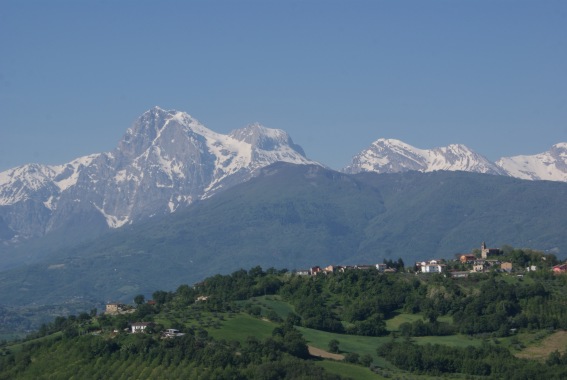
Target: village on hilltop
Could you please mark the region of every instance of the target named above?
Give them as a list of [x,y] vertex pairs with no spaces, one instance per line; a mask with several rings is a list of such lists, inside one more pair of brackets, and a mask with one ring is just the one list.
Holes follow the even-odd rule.
[[[295,275],[306,276],[315,276],[321,274],[341,273],[350,270],[376,270],[382,273],[394,273],[400,270],[405,270],[410,272],[428,274],[443,274],[455,278],[462,278],[474,273],[484,273],[492,271],[496,271],[510,274],[515,273],[519,276],[523,276],[524,273],[539,270],[538,265],[532,264],[521,267],[512,263],[512,261],[506,261],[498,259],[504,255],[504,250],[493,248],[488,248],[485,242],[483,242],[479,251],[475,254],[458,254],[456,258],[452,260],[440,259],[432,259],[428,261],[420,261],[416,262],[413,268],[405,267],[401,260],[375,264],[354,265],[350,266],[332,265],[323,268],[319,266],[315,266],[308,269],[304,269],[295,271]],[[555,274],[567,273],[567,263],[553,265],[551,269]],[[547,257],[543,256],[540,258],[545,263]]]

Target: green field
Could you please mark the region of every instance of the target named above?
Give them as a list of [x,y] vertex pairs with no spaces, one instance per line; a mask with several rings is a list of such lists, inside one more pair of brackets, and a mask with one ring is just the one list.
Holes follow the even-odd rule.
[[[423,320],[423,315],[419,314],[400,313],[394,317],[385,321],[386,323],[386,328],[390,331],[399,331],[400,324],[407,323],[412,323],[418,320]],[[452,324],[453,322],[452,317],[448,316],[441,316],[436,319],[441,322]]]
[[397,315],[393,318],[386,320],[386,328],[390,331],[398,331],[401,324],[406,323],[410,323],[423,319],[421,315],[415,314],[409,314],[403,313]]
[[237,301],[236,303],[242,306],[249,304],[260,306],[262,310],[262,315],[266,315],[269,310],[274,310],[283,320],[287,317],[290,312],[294,312],[293,306],[286,302],[282,300],[280,296],[274,295],[266,296],[253,297],[248,300],[244,301]]
[[[392,365],[376,354],[377,347],[391,340],[392,336],[373,337],[333,333],[301,327],[297,327],[310,345],[327,351],[329,342],[334,339],[338,340],[340,349],[342,353],[354,352],[361,356],[369,354],[373,359],[373,364],[382,368],[395,369]],[[216,339],[237,340],[243,343],[250,335],[262,339],[271,336],[273,330],[278,324],[243,313],[230,317],[225,316],[220,328],[207,328],[209,334]],[[434,343],[457,347],[480,346],[482,339],[474,339],[464,335],[452,335],[450,336],[432,336],[411,338],[418,344]],[[253,298],[247,301],[241,301],[242,304],[249,303],[262,307],[262,315],[265,315],[267,310],[274,310],[280,317],[284,318],[293,311],[293,307],[276,296],[263,296]],[[401,323],[410,322],[422,319],[422,315],[407,314],[403,313],[387,321],[387,328],[391,331],[397,331]],[[442,317],[443,322],[451,322],[451,317]],[[376,376],[369,371],[367,373],[372,376]]]
[[216,339],[236,340],[242,342],[244,342],[249,336],[253,336],[262,339],[266,338],[272,335],[273,329],[279,325],[277,324],[241,313],[222,322],[222,327],[219,329],[208,329],[209,335]]
[[268,309],[274,310],[281,318],[285,319],[290,312],[294,312],[293,306],[286,302],[282,300],[280,296],[273,295],[275,296],[265,296],[252,298],[257,300],[261,305]]
[[299,331],[303,334],[309,345],[325,350],[329,349],[328,348],[329,341],[335,339],[339,341],[339,348],[341,352],[352,352],[357,353],[361,356],[368,354],[374,359],[373,363],[378,366],[386,368],[394,368],[387,362],[376,355],[376,348],[383,343],[391,339],[390,337],[369,337],[353,335],[349,335],[326,332],[302,327],[298,327]]

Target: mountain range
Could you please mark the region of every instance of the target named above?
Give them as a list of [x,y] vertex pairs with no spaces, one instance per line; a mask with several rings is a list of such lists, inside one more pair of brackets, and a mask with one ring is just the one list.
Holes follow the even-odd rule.
[[109,301],[130,301],[133,295],[200,281],[207,276],[255,266],[297,269],[316,265],[373,263],[401,258],[409,265],[418,260],[449,257],[472,250],[485,240],[494,247],[506,245],[539,249],[561,256],[567,255],[567,238],[563,232],[567,221],[566,144],[558,144],[540,155],[511,157],[491,162],[461,144],[424,151],[394,139],[378,139],[339,172],[307,158],[302,148],[294,143],[286,132],[253,124],[225,135],[211,131],[186,113],[153,108],[140,116],[112,152],[88,155],[59,166],[31,164],[0,172],[0,293],[3,297],[0,307],[22,307],[10,312],[42,319]]
[[454,144],[444,147],[427,150],[416,148],[401,141],[393,139],[378,139],[368,148],[353,157],[352,162],[341,171],[352,174],[362,172],[390,173],[411,171],[430,172],[442,170],[449,171],[460,171],[501,175],[530,180],[546,180],[567,182],[567,143],[560,143],[553,146],[546,152],[530,156],[503,157],[495,162],[491,162],[462,144]]
[[[186,113],[153,107],[138,118],[113,151],[80,157],[66,164],[53,166],[37,164],[24,165],[0,173],[0,241],[13,244],[26,239],[88,226],[89,233],[94,234],[160,215],[171,213],[252,178],[259,169],[276,162],[323,165],[307,158],[302,148],[294,143],[286,132],[253,124],[225,135],[210,130]],[[441,170],[474,172],[508,176],[530,180],[567,181],[567,143],[556,144],[547,152],[532,156],[521,156],[502,158],[493,163],[463,145],[457,144],[429,150],[418,149],[395,139],[378,139],[368,148],[353,157],[352,162],[340,171],[350,174],[363,172],[392,173],[410,171],[429,172]]]

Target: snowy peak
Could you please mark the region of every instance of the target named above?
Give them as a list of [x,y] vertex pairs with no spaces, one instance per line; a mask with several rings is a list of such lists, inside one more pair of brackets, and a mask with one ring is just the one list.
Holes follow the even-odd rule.
[[82,221],[115,228],[154,216],[173,212],[197,200],[209,197],[224,189],[250,179],[261,168],[279,161],[300,164],[317,164],[305,157],[302,148],[294,144],[286,132],[254,124],[225,135],[208,129],[187,113],[154,107],[141,115],[126,132],[116,148],[112,152],[89,155],[59,166],[27,165],[0,173],[0,218],[15,236],[36,236]]
[[560,143],[552,146],[549,151],[533,155],[524,155],[509,157],[504,157],[498,160],[496,164],[505,171],[508,175],[522,179],[533,180],[546,180],[567,182],[567,143]]
[[187,113],[155,107],[143,114],[128,131],[113,155],[116,174],[114,178],[117,184],[121,183],[131,188],[144,188],[144,193],[137,192],[128,199],[124,199],[120,202],[97,204],[110,222],[109,216],[120,219],[124,223],[137,219],[148,213],[147,209],[141,208],[136,204],[156,204],[155,198],[166,197],[168,201],[153,211],[158,213],[171,212],[198,199],[209,197],[220,190],[249,179],[257,169],[278,161],[298,163],[314,163],[304,157],[303,150],[292,145],[291,140],[285,131],[270,129],[256,123],[227,135],[215,132],[207,128]]
[[385,173],[412,171],[428,172],[440,170],[455,171],[465,171],[509,176],[529,180],[546,180],[567,182],[567,143],[554,144],[547,152],[529,156],[524,155],[511,157],[504,157],[493,163],[462,144],[452,144],[446,147],[441,147],[427,150],[416,148],[399,140],[382,138],[374,142],[370,147],[353,157],[351,163],[341,171],[348,173],[370,172]]
[[206,128],[188,114],[186,113],[173,110],[166,111],[158,107],[154,107],[143,114],[137,119],[132,127],[128,129],[126,133],[120,142],[117,150],[123,155],[131,159],[139,156],[158,141],[164,132],[170,129],[178,129],[187,133],[193,130],[195,134],[206,135],[210,135],[215,133]]
[[4,171],[0,173],[0,206],[13,204],[18,202],[22,202],[31,199],[41,200],[46,197],[57,193],[57,188],[53,183],[52,179],[56,173],[51,166],[35,164],[28,164]]
[[503,174],[502,170],[486,159],[462,144],[453,144],[446,147],[441,147],[428,150],[416,148],[397,139],[378,139],[370,147],[353,157],[351,164],[342,170],[347,173],[355,173],[367,171],[381,173],[387,173],[411,171],[429,172],[438,170],[457,171],[465,171],[494,174]]

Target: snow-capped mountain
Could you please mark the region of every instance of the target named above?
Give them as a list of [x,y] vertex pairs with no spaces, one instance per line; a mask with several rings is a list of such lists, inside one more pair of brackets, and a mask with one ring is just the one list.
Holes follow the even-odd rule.
[[385,173],[412,171],[428,172],[440,170],[453,171],[466,171],[492,174],[505,175],[504,170],[492,163],[482,156],[474,152],[465,146],[458,144],[427,150],[416,148],[401,141],[393,139],[378,139],[370,147],[353,157],[351,164],[341,170],[346,173],[372,172]]
[[[80,157],[66,164],[53,166],[30,164],[0,172],[0,241],[39,236],[58,229],[87,227],[93,230],[119,227],[156,215],[171,213],[185,206],[249,179],[262,168],[278,161],[299,164],[320,164],[306,158],[303,149],[294,143],[286,132],[253,124],[225,135],[211,131],[185,112],[168,111],[155,107],[142,115],[125,134],[114,151]],[[412,171],[430,172],[439,170],[475,172],[510,176],[532,180],[567,181],[567,143],[555,144],[550,151],[536,155],[502,158],[494,164],[465,146],[457,144],[433,149],[419,149],[395,139],[379,139],[352,159],[352,163],[341,171],[348,173],[370,172],[385,173]]]
[[64,165],[52,166],[33,164],[21,166],[0,173],[0,229],[8,228],[16,235],[24,237],[39,236],[63,226],[82,221],[116,228],[154,215],[170,213],[199,199],[208,197],[221,190],[251,178],[258,169],[278,161],[300,164],[318,164],[306,158],[302,148],[295,145],[286,132],[254,124],[225,135],[209,130],[185,112],[168,111],[155,107],[142,115],[126,133],[114,151],[82,157]]
[[553,145],[549,151],[534,155],[529,156],[525,155],[510,157],[503,157],[495,163],[511,176],[523,179],[532,180],[546,180],[567,182],[567,143],[561,143]]

